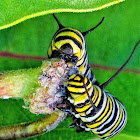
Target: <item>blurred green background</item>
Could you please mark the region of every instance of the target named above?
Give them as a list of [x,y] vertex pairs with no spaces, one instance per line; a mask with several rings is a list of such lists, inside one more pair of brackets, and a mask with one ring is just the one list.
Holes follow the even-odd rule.
[[[104,15],[105,19],[104,22],[95,30],[86,36],[88,56],[91,64],[99,64],[103,66],[114,67],[119,67],[123,64],[130,54],[133,48],[136,43],[140,38],[140,20],[139,16],[140,2],[139,0],[127,0],[121,3],[102,10],[93,12],[85,13],[60,13],[56,14],[61,23],[65,26],[72,27],[81,31],[85,31],[96,25],[102,18]],[[42,56],[46,57],[48,47],[51,41],[53,35],[58,28],[57,24],[51,14],[43,16],[34,18],[23,22],[17,25],[7,29],[0,30],[0,51],[7,51],[18,54],[25,55]],[[140,139],[140,94],[140,75],[136,73],[128,72],[122,72],[106,89],[112,93],[116,97],[122,101],[126,108],[128,115],[128,121],[126,126],[124,130],[117,136],[109,140],[135,140]],[[27,122],[35,120],[42,117],[42,115],[37,116],[22,108],[24,104],[22,100],[15,100],[11,99],[7,100],[0,100],[0,126],[16,124],[23,122]],[[71,140],[79,140],[98,139],[97,137],[89,132],[87,134],[86,132],[76,133],[74,128],[69,128],[68,125],[72,122],[72,118],[68,118],[60,124],[57,128],[50,132],[37,137],[31,138],[29,139],[36,140],[42,140],[46,139],[50,140],[55,139],[62,140],[60,139]],[[23,60],[8,58],[0,57],[0,72],[9,70],[13,70],[36,67],[41,65],[42,61],[30,60]],[[115,71],[112,70],[108,71],[104,69],[100,69],[94,68],[93,71],[96,76],[96,78],[101,84],[113,75]],[[140,45],[136,51],[132,59],[126,68],[140,71]]]

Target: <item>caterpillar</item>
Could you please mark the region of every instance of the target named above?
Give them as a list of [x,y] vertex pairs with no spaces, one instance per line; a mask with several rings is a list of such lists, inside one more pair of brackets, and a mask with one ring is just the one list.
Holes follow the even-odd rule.
[[[107,138],[112,137],[117,134],[125,127],[127,120],[127,114],[126,110],[124,106],[120,101],[107,91],[104,90],[107,85],[119,74],[130,60],[132,57],[140,41],[138,41],[138,42],[135,46],[131,54],[128,59],[116,73],[108,80],[104,83],[98,86],[92,83],[85,75],[77,74],[73,74],[73,75],[69,77],[68,82],[67,89],[67,93],[69,96],[68,100],[73,106],[74,104],[74,111],[70,112],[76,117],[80,119],[82,121],[76,122],[75,127],[79,127],[83,128],[87,131],[90,131],[98,136],[103,139]],[[77,113],[74,112],[76,111]]]
[[53,13],[53,16],[58,24],[59,25],[59,29],[56,32],[53,37],[50,45],[48,49],[48,58],[59,58],[64,59],[67,63],[70,62],[74,62],[79,69],[79,71],[94,83],[98,85],[99,84],[96,80],[94,75],[91,70],[88,60],[88,56],[87,54],[85,37],[87,34],[95,29],[103,22],[104,18],[104,16],[102,19],[96,26],[92,28],[87,31],[83,32],[81,32],[75,29],[68,27],[64,27],[59,21]]
[[[83,128],[85,127],[86,131],[87,131],[91,130],[93,133],[97,135],[101,138],[106,138],[111,137],[115,135],[124,128],[127,118],[127,114],[125,109],[122,103],[112,95],[108,92],[106,92],[99,87],[100,86],[92,85],[91,81],[82,75],[77,74],[73,74],[69,79],[68,86],[68,90],[74,101],[73,105],[75,106],[75,109],[78,113],[80,118],[85,125],[81,125],[82,129]],[[88,93],[93,102],[93,103],[96,107],[96,110],[90,102],[87,93],[88,90]],[[84,84],[86,85],[87,91],[86,90],[84,87]],[[83,81],[86,82],[83,84],[82,80]]]

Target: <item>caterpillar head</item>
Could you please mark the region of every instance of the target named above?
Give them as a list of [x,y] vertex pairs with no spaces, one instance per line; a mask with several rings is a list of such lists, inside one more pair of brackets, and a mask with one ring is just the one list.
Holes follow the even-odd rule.
[[55,34],[54,35],[50,45],[48,49],[48,58],[61,58],[65,60],[67,62],[72,62],[76,63],[77,61],[81,59],[84,54],[86,49],[85,40],[85,35],[87,34],[91,31],[95,29],[98,25],[100,25],[103,20],[97,25],[91,29],[85,32],[81,32],[75,29],[67,27],[64,27],[55,16],[54,13],[53,15],[59,26],[59,28]]
[[78,60],[83,54],[85,50],[85,41],[83,35],[77,30],[70,28],[64,27],[60,29],[54,34],[54,35],[48,50],[48,57],[51,58],[61,58],[65,60],[67,62],[71,61],[76,63]]

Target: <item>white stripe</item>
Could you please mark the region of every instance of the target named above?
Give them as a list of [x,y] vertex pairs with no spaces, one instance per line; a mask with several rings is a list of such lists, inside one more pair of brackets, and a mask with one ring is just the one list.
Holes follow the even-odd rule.
[[[85,122],[90,122],[98,118],[102,113],[106,106],[107,100],[107,98],[104,92],[103,91],[104,97],[103,103],[102,107],[99,112],[95,115],[91,117],[85,118],[86,117],[81,117],[82,121]],[[102,98],[102,97],[101,96],[101,98]]]
[[[115,100],[115,103],[116,101],[118,112],[117,110],[117,115],[114,122],[113,121],[112,125],[105,129],[105,130],[98,132],[98,134],[106,133],[107,131],[111,130],[112,126],[113,128],[114,126],[118,120],[118,119],[120,115],[120,111],[118,102]],[[114,115],[114,114],[113,113],[113,115]],[[104,123],[104,125],[105,125],[105,124]]]

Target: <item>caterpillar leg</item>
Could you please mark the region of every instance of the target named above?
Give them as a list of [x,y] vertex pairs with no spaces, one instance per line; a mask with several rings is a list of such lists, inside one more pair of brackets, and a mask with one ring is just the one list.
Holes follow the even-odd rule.
[[64,112],[68,112],[68,116],[72,117],[73,121],[74,122],[70,124],[69,127],[76,128],[76,132],[80,132],[85,131],[85,129],[86,125],[81,121],[81,119],[75,117],[75,114],[77,114],[76,110],[75,110],[73,105],[71,104],[70,103],[68,100],[63,100],[63,102],[57,106],[57,108]]
[[73,116],[73,123],[70,124],[69,127],[76,128],[76,132],[81,132],[85,131],[85,125],[81,120],[80,118],[77,118]]
[[17,139],[26,138],[37,135],[42,134],[46,132],[50,131],[58,126],[60,122],[61,123],[66,117],[67,115],[67,113],[63,113],[62,111],[55,111],[55,112],[37,121],[32,122],[28,123],[21,124],[17,125],[1,127],[0,130],[0,140],[4,140]]

